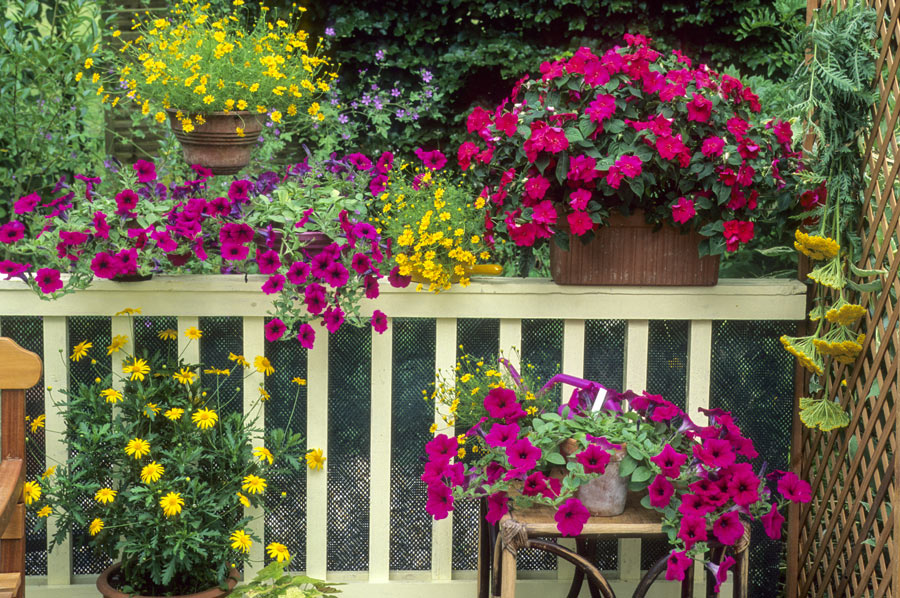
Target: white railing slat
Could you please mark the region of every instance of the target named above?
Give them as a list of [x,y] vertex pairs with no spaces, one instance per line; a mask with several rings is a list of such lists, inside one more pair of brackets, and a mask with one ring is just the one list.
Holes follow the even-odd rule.
[[319,333],[316,338],[314,348],[307,353],[307,448],[321,448],[326,458],[324,469],[314,471],[307,468],[306,551],[306,573],[314,578],[325,579],[327,571],[328,511],[328,430],[329,338],[327,334]]
[[[693,320],[690,325],[688,359],[688,368],[686,413],[697,423],[704,422],[705,418],[698,412],[698,408],[708,408],[710,400],[710,384],[712,345],[712,322],[708,320]],[[703,564],[699,562],[694,562],[694,576],[693,597],[698,598],[704,598],[706,589],[706,577]]]
[[391,507],[392,407],[393,333],[391,318],[387,330],[380,335],[372,329],[370,449],[369,558],[369,582],[387,582],[389,578],[390,560]]
[[[254,543],[250,546],[249,559],[245,565],[245,579],[254,576],[263,565],[264,549],[266,543],[264,513],[262,507],[245,508],[245,514],[254,518],[248,525],[249,530],[261,539],[261,543]],[[252,364],[255,356],[265,356],[264,318],[255,316],[242,318],[243,356]],[[242,410],[245,415],[250,413],[259,400],[261,387],[265,386],[265,375],[252,367],[244,373],[245,377],[242,383]],[[265,404],[263,402],[256,419],[256,427],[265,431]],[[251,442],[256,446],[263,446],[263,433],[256,433]],[[240,368],[240,364],[234,363],[235,368]],[[275,491],[272,487],[268,491]]]
[[501,318],[499,324],[499,350],[509,361],[512,366],[520,370],[521,368],[522,319]]
[[[444,581],[450,580],[452,576],[453,514],[452,511],[445,519],[433,522],[432,533],[432,579]],[[436,322],[435,367],[445,373],[445,378],[451,383],[455,378],[455,370],[457,350],[457,320],[453,318],[438,318]],[[436,412],[435,419],[437,426],[436,434],[444,433],[451,435],[455,433],[454,427],[448,427]]]
[[199,329],[199,316],[178,315],[177,320],[177,343],[179,356],[187,363],[200,363],[200,345],[198,341],[189,339],[185,336],[185,331],[189,328],[193,327]]
[[134,338],[132,320],[130,316],[111,316],[111,340],[118,336],[126,336],[129,340],[119,351],[111,354],[111,370],[113,374],[112,387],[123,392],[125,384],[125,378],[123,374],[123,368],[126,354],[134,355]]
[[[585,348],[585,320],[581,319],[564,320],[561,372],[579,377],[584,376]],[[571,579],[575,572],[575,567],[568,560],[557,557],[557,579]],[[575,540],[570,538],[560,538],[560,544],[572,550],[576,548]],[[561,400],[566,401],[572,387],[563,387]]]

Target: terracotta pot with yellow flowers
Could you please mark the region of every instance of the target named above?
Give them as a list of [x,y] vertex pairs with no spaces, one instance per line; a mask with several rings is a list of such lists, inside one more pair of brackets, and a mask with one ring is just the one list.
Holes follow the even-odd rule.
[[[329,89],[334,73],[326,73],[328,61],[311,48],[309,35],[298,27],[295,13],[280,16],[262,5],[258,17],[250,16],[243,8],[243,0],[235,0],[233,10],[226,14],[212,14],[208,5],[187,0],[174,6],[166,17],[148,16],[133,25],[137,37],[122,44],[117,41],[115,51],[109,52],[118,82],[109,85],[111,94],[118,88],[123,96],[138,103],[143,114],[152,115],[159,124],[169,120],[175,135],[182,145],[186,162],[209,168],[215,174],[234,174],[249,163],[251,152],[266,124],[273,128],[317,123],[324,118],[316,99]],[[125,37],[119,32],[113,32],[117,38]]]
[[[72,361],[89,361],[96,370],[94,383],[69,387],[58,405],[65,412],[63,436],[70,450],[66,463],[56,463],[43,479],[29,482],[29,507],[37,511],[39,527],[51,517],[57,518],[57,532],[50,542],[53,549],[71,532],[84,535],[92,550],[115,563],[96,582],[103,595],[180,596],[215,590],[207,598],[229,590],[236,583],[236,568],[248,560],[252,543],[262,541],[251,528],[252,517],[246,509],[263,505],[268,479],[277,472],[305,469],[302,435],[291,432],[290,418],[285,429],[258,430],[255,425],[265,393],[250,410],[242,413],[242,395],[227,381],[255,370],[270,375],[274,370],[263,355],[250,360],[235,354],[231,363],[208,366],[186,363],[179,357],[175,330],[158,331],[164,349],[151,356],[130,352],[131,338],[117,335],[105,350],[85,339],[73,348]],[[94,357],[109,353],[121,358],[121,371],[106,371]],[[279,562],[291,558],[288,548],[279,542],[268,542],[267,554]],[[203,333],[194,327],[184,331],[190,342],[197,342]],[[208,389],[200,381],[201,371],[214,381]]]

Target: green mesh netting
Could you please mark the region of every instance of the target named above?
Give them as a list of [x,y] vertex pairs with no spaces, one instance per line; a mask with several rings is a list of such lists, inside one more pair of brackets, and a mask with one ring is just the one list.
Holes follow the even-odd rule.
[[331,335],[329,349],[328,409],[329,413],[328,480],[328,524],[327,569],[332,570],[356,571],[368,569],[369,536],[369,447],[370,441],[371,329],[344,326],[335,334]]
[[[243,355],[243,332],[242,317],[200,317],[198,321],[198,327],[202,332],[200,343],[200,359],[204,369],[211,368],[238,370],[232,371],[230,376],[201,373],[201,384],[208,388],[214,388],[218,385],[221,404],[218,409],[222,413],[240,413],[243,408],[243,392],[237,389],[242,387],[243,379],[240,366],[228,359],[229,354]],[[244,357],[252,364],[256,355],[248,355]]]
[[[611,389],[622,390],[624,378],[624,363],[627,322],[623,320],[590,320],[585,322],[584,355],[584,378],[595,381]],[[616,570],[618,566],[618,542],[614,540],[599,540],[597,546],[594,562],[601,570]]]
[[[304,458],[302,470],[295,472],[285,464],[276,462],[269,476],[269,490],[265,495],[265,543],[278,542],[286,545],[293,556],[290,565],[291,570],[300,571],[306,569],[306,504],[307,470]],[[296,378],[307,379],[307,350],[294,340],[266,344],[266,355],[275,371],[266,378],[265,387],[270,396],[265,405],[265,426],[267,430],[277,428],[290,429],[306,436],[307,414],[307,386],[292,382]],[[267,557],[267,563],[272,560]]]
[[[69,361],[69,372],[70,386],[75,387],[78,383],[93,384],[96,377],[103,377],[111,371],[111,357],[107,355],[106,347],[111,343],[111,325],[109,317],[69,317],[67,321],[69,346],[67,350],[71,354],[71,347],[86,339],[93,344],[86,357],[77,362]],[[74,574],[98,574],[111,564],[110,560],[104,556],[95,554],[88,545],[88,536],[86,527],[72,529],[72,565]],[[88,497],[84,499],[85,506],[95,502]],[[97,361],[92,365],[92,359]]]
[[434,420],[433,404],[423,396],[422,391],[429,390],[435,375],[435,319],[393,319],[393,362],[392,395],[391,468],[390,570],[426,570],[431,568],[431,516],[425,511],[426,497],[426,485],[421,480],[423,447],[431,437],[429,429]]
[[[649,325],[648,344],[647,391],[661,396],[684,409],[686,405],[688,345],[690,325],[690,321],[651,321]],[[646,571],[671,549],[666,538],[657,537],[644,539],[641,546],[641,568]],[[634,391],[639,393],[644,390],[635,388]]]
[[[473,570],[477,568],[477,537],[479,508],[477,501],[459,501],[454,505],[453,522],[453,545],[452,568],[459,570]],[[485,358],[496,356],[499,350],[499,319],[457,319],[457,359],[464,354]]]
[[162,317],[134,316],[133,327],[135,354],[139,356],[144,355],[151,356],[157,354],[174,357],[177,353],[177,340],[171,340],[160,338],[160,332],[171,330],[177,330],[177,318],[168,316]]
[[[0,319],[0,336],[9,337],[22,347],[43,357],[43,329],[40,317],[5,317]],[[39,532],[34,530],[36,516],[33,509],[26,509],[26,538],[25,571],[27,575],[47,575],[46,529]],[[38,479],[46,468],[44,456],[45,452],[46,428],[37,430],[33,433],[26,422],[26,479],[31,480]],[[44,380],[43,375],[37,385],[25,392],[25,410],[29,422],[45,412]]]
[[[793,411],[793,359],[782,347],[778,339],[782,334],[792,334],[795,328],[794,322],[755,322],[723,321],[714,323],[710,406],[730,411],[746,436],[753,440],[761,460],[767,460],[767,472],[776,469],[786,470],[789,462],[790,440]],[[753,523],[750,549],[749,588],[751,597],[765,597],[777,595],[780,583],[783,542],[769,540],[758,521]]]

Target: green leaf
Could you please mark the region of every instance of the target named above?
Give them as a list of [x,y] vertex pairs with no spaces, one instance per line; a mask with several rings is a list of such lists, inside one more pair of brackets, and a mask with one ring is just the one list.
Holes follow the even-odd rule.
[[639,463],[629,455],[626,455],[620,463],[619,466],[619,470],[620,476],[627,476],[631,475]]
[[631,475],[632,482],[644,482],[648,480],[653,476],[653,472],[648,468],[643,466],[639,466]]
[[875,280],[865,283],[859,283],[849,279],[845,280],[846,286],[859,292],[877,292],[881,290],[883,286],[882,280]]
[[565,465],[566,461],[563,455],[557,452],[553,452],[545,455],[545,460],[550,463],[558,465]]
[[855,266],[851,261],[850,265],[850,269],[853,274],[860,277],[868,277],[882,275],[886,275],[888,270],[882,269],[862,269]]
[[626,448],[628,455],[638,461],[642,461],[645,456],[634,444],[628,444]]
[[850,417],[838,403],[827,399],[819,399],[807,397],[801,397],[799,415],[802,422],[807,428],[817,428],[826,432],[849,425]]

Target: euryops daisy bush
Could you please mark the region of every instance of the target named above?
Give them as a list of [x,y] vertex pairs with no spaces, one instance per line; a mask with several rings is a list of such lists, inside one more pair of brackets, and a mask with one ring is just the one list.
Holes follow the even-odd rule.
[[[245,509],[263,505],[272,475],[306,469],[302,435],[292,432],[293,410],[284,429],[258,430],[255,423],[269,394],[261,386],[256,402],[242,414],[244,378],[257,371],[269,376],[274,371],[265,357],[232,355],[228,363],[202,365],[186,363],[178,354],[175,330],[157,330],[165,349],[152,355],[128,352],[133,339],[116,335],[108,347],[97,346],[85,339],[73,347],[69,360],[91,362],[96,377],[94,382],[63,390],[58,406],[64,410],[65,429],[61,432],[70,451],[67,462],[54,464],[40,479],[26,482],[26,503],[37,512],[39,528],[52,516],[59,526],[50,547],[58,546],[72,530],[87,530],[88,543],[95,552],[121,564],[120,590],[143,595],[186,594],[223,584],[232,569],[247,560],[250,547],[261,540],[250,527],[252,518]],[[266,545],[267,556],[280,562],[290,559],[290,548],[274,540]],[[111,354],[123,357],[121,372],[104,369],[97,358]],[[202,338],[202,330],[190,327],[184,333],[190,344]],[[201,383],[201,372],[215,379],[209,389]],[[297,378],[295,404],[304,380]],[[238,379],[239,387],[225,381]],[[298,500],[293,495],[281,500]]]
[[[661,396],[628,391],[620,393],[590,381],[560,373],[539,388],[533,387],[504,359],[499,367],[507,371],[470,371],[473,359],[465,358],[458,371],[459,382],[455,388],[442,380],[435,392],[436,405],[448,408],[443,421],[462,424],[459,436],[437,435],[426,446],[427,461],[421,479],[428,485],[426,509],[435,519],[444,519],[461,498],[485,499],[488,523],[497,523],[511,509],[543,504],[556,508],[555,521],[562,536],[578,536],[591,514],[576,494],[579,487],[604,474],[611,460],[617,461],[618,475],[628,478],[629,491],[642,493],[642,506],[658,511],[672,547],[667,561],[666,580],[682,580],[694,560],[707,561],[711,542],[730,547],[740,540],[749,521],[760,520],[768,537],[780,539],[784,518],[778,509],[790,501],[807,502],[811,499],[809,485],[790,472],[776,471],[766,474],[765,467],[751,463],[758,455],[751,440],[745,437],[729,413],[719,409],[701,409],[707,424],[695,423],[687,413]],[[729,556],[720,561],[707,563],[715,576],[717,593],[735,559]],[[558,383],[576,387],[568,401],[559,406],[547,398]]]
[[[106,82],[102,75],[97,77],[99,95],[112,104],[124,99],[138,103],[144,115],[151,115],[161,124],[167,117],[165,110],[171,111],[187,133],[204,123],[204,115],[217,112],[265,115],[271,122],[280,123],[285,119],[302,120],[309,124],[320,122],[324,117],[317,99],[331,89],[330,83],[337,74],[328,71],[329,61],[317,53],[313,39],[297,25],[297,14],[292,12],[282,17],[265,6],[260,6],[260,15],[256,18],[246,10],[243,0],[235,0],[232,12],[220,15],[211,12],[208,4],[187,0],[176,5],[164,16],[147,15],[134,23],[132,29],[138,37],[115,31],[111,34],[117,39],[104,57],[112,61],[115,79]],[[84,63],[84,72],[91,72],[94,61]]]

